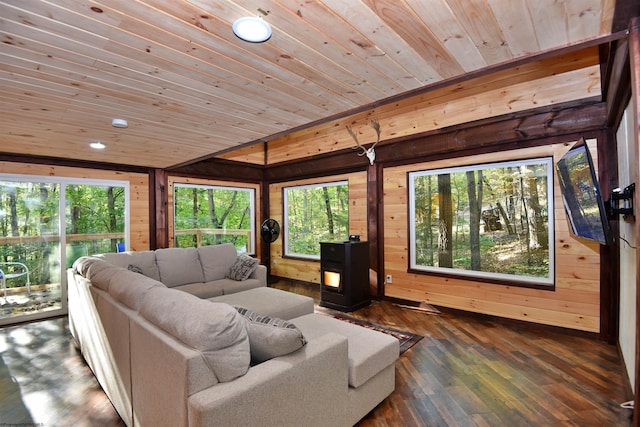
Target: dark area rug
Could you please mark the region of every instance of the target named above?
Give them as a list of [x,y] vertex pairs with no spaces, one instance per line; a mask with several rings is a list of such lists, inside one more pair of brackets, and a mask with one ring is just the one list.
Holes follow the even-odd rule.
[[392,336],[399,340],[400,348],[400,355],[413,346],[423,338],[423,336],[377,324],[351,317],[343,314],[335,313],[321,313],[324,314],[329,315],[339,320],[347,322],[384,333]]

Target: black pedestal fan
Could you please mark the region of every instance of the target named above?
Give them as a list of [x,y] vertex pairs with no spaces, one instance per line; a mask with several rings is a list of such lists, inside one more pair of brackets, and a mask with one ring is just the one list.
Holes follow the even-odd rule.
[[275,219],[269,218],[264,221],[261,226],[261,232],[260,230],[261,237],[265,242],[269,243],[273,243],[279,236],[280,232],[280,228],[279,224]]
[[267,280],[268,284],[277,282],[277,279],[271,277],[270,244],[277,240],[279,236],[280,232],[280,226],[278,222],[274,219],[269,218],[264,221],[261,226],[260,230],[260,234],[263,241],[269,244],[269,245],[264,245],[263,252],[265,254],[265,258],[267,270]]

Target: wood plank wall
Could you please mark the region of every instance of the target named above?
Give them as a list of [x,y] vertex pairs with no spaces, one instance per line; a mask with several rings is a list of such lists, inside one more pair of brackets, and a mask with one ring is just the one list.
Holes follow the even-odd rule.
[[367,125],[371,119],[377,119],[381,126],[381,148],[385,140],[401,138],[494,117],[565,103],[597,99],[601,95],[598,48],[593,47],[481,76],[454,84],[444,85],[426,93],[382,105],[376,108],[341,119],[334,120],[269,141],[266,162],[271,165],[351,148],[356,144],[344,127],[349,124],[359,134],[359,142],[363,145],[376,141],[375,131]]
[[265,153],[265,143],[258,143],[252,145],[246,146],[236,150],[233,150],[227,153],[222,154],[216,157],[224,159],[237,161],[260,165],[266,164]]
[[[301,180],[271,184],[269,188],[270,209],[269,217],[277,220],[283,230],[283,191],[286,187],[346,180],[349,182],[349,234],[357,234],[361,236],[361,240],[367,240],[367,172],[357,172],[327,177]],[[271,268],[270,275],[314,283],[320,283],[320,261],[314,261],[285,257],[283,246],[283,234],[270,247]]]
[[[367,203],[376,203],[383,215],[381,228],[383,240],[376,242],[381,245],[382,275],[392,274],[394,283],[385,285],[384,296],[414,301],[426,301],[434,304],[521,320],[594,332],[600,330],[600,263],[599,246],[578,241],[569,235],[564,211],[556,188],[556,288],[552,291],[485,283],[467,279],[455,279],[408,273],[407,172],[429,168],[551,155],[557,160],[569,148],[556,139],[547,146],[430,162],[423,156],[418,164],[388,165],[381,159],[382,196],[380,201],[367,192],[366,172],[292,181],[269,184],[269,216],[283,223],[282,190],[287,186],[336,180],[348,176],[350,181],[351,233],[367,236]],[[500,116],[561,104],[592,102],[600,96],[600,80],[598,48],[591,47],[484,75],[453,84],[444,84],[425,93],[379,106],[344,118],[328,121],[267,142],[267,155],[262,158],[263,144],[257,144],[239,151],[225,154],[223,158],[259,164],[261,158],[268,167],[283,167],[292,162],[307,158],[310,163],[316,157],[349,149],[355,144],[344,127],[351,124],[359,134],[360,143],[365,144],[375,140],[375,133],[367,124],[373,118],[379,119],[382,127],[381,151],[386,151],[385,140],[408,140],[410,136]],[[271,275],[315,283],[319,283],[319,263],[284,257],[281,237],[270,246]]]
[[130,182],[130,237],[129,242],[131,250],[140,251],[150,249],[150,231],[149,220],[150,216],[149,205],[149,179],[147,174],[82,168],[13,162],[0,162],[0,172],[12,174],[62,177],[93,179],[118,180]]
[[[381,205],[383,240],[376,243],[382,246],[383,275],[392,274],[394,283],[385,285],[384,296],[414,301],[426,301],[433,304],[516,319],[592,332],[600,331],[600,263],[599,246],[579,241],[570,236],[558,190],[556,187],[556,288],[552,291],[494,284],[465,279],[455,279],[408,273],[407,172],[438,167],[553,155],[555,161],[569,149],[556,138],[547,146],[503,152],[498,149],[488,154],[431,162],[423,156],[418,164],[386,165],[381,157],[383,190],[382,201],[369,196],[370,203]],[[592,102],[600,96],[600,79],[597,48],[589,48],[539,61],[433,90],[425,94],[378,107],[343,119],[334,120],[269,141],[266,162],[271,167],[288,164],[297,159],[308,158],[310,162],[319,155],[347,150],[354,144],[344,126],[350,123],[359,134],[361,144],[375,141],[375,133],[367,124],[371,118],[379,118],[382,128],[382,141],[378,148],[385,152],[385,139],[410,140],[409,136],[514,113],[529,111],[558,104]],[[280,239],[271,246],[272,275],[317,283],[319,279],[319,263],[284,258]],[[269,185],[270,215],[282,223],[282,188],[294,182]],[[366,200],[366,174],[362,173],[363,196],[362,203]],[[366,226],[352,233],[365,235]],[[299,182],[320,182],[319,178]],[[366,219],[366,205],[360,215]],[[336,175],[322,179],[335,181]],[[442,160],[444,153],[434,153]]]
[[408,273],[408,239],[407,172],[498,161],[548,156],[553,156],[555,163],[572,145],[573,141],[569,144],[554,144],[546,146],[387,168],[384,171],[383,225],[384,229],[384,275],[391,274],[394,282],[385,286],[385,296],[414,301],[425,301],[431,304],[544,324],[594,332],[600,332],[600,264],[599,245],[575,238],[570,235],[556,174],[554,184],[555,246],[556,290],[542,290],[482,282],[467,279]]
[[[238,182],[215,180],[210,180],[199,178],[194,178],[169,175],[167,179],[168,183],[167,196],[168,237],[168,247],[175,247],[174,218],[175,211],[174,206],[174,184],[178,183],[183,184],[217,186],[247,188],[254,189],[256,194],[255,207],[256,212],[254,229],[259,233],[260,217],[261,219],[260,208],[262,204],[261,184],[254,184]],[[257,254],[261,254],[261,246],[262,242],[258,233],[255,237],[256,247],[253,252]]]

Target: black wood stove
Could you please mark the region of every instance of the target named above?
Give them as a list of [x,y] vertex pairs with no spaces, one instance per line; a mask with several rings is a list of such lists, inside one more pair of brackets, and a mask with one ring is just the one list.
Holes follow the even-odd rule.
[[350,241],[346,242],[321,242],[321,291],[320,306],[347,312],[356,310],[370,304],[371,300],[369,290],[369,242]]

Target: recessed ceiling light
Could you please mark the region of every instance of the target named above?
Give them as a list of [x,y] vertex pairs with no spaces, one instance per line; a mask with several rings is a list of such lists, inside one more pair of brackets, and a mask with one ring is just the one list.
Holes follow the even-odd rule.
[[128,122],[124,119],[114,118],[112,121],[112,125],[113,127],[122,128],[127,128],[128,126]]
[[271,37],[272,33],[271,27],[260,17],[244,17],[235,21],[232,26],[234,34],[239,38],[248,42],[257,43],[265,42]]
[[89,144],[91,148],[96,149],[103,149],[107,146],[100,141],[95,141]]

